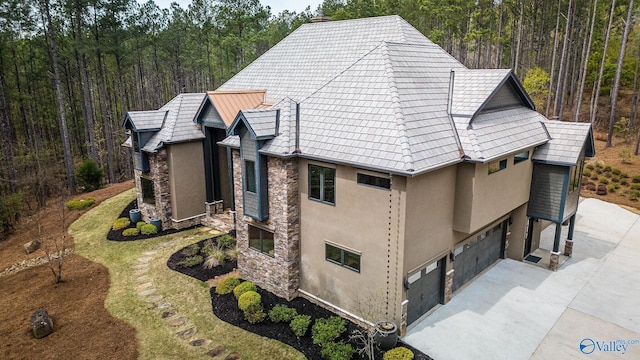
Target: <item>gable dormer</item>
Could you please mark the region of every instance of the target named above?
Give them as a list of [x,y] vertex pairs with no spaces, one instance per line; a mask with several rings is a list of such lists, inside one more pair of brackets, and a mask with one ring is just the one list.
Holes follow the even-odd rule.
[[520,106],[528,107],[532,110],[535,110],[535,106],[518,81],[512,73],[510,73],[488,98],[478,111],[479,113]]
[[229,128],[228,135],[237,135],[240,139],[240,149],[242,176],[242,187],[244,215],[259,221],[264,221],[269,219],[267,157],[259,152],[265,142],[274,138],[278,134],[280,110],[250,110],[239,112],[234,121]]
[[142,150],[146,144],[157,132],[161,130],[163,124],[166,118],[168,111],[164,110],[159,110],[155,111],[131,111],[126,114],[122,127],[130,132],[131,140],[132,155],[134,162],[134,169],[145,172],[149,171],[148,155]]

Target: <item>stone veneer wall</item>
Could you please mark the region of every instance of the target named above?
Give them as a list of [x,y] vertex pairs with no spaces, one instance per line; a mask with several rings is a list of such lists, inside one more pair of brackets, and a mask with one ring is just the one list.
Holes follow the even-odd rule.
[[[137,193],[138,207],[141,211],[142,219],[147,222],[152,218],[156,217],[161,220],[163,228],[175,228],[175,224],[171,220],[172,208],[171,204],[169,172],[167,158],[167,153],[166,149],[162,149],[154,154],[148,153],[149,166],[150,172],[144,173],[138,170],[134,171]],[[154,182],[155,205],[144,203],[142,196],[141,177],[148,178]]]
[[[299,287],[300,253],[299,195],[298,186],[298,168],[296,159],[284,159],[269,157],[267,162],[268,172],[268,193],[270,218],[264,222],[259,222],[243,215],[243,210],[241,161],[239,151],[233,149],[233,171],[236,213],[236,226],[238,250],[238,268],[242,277],[275,294],[290,300],[297,296],[297,291]],[[274,257],[270,256],[248,247],[248,224],[254,224],[258,227],[269,230],[274,232]]]

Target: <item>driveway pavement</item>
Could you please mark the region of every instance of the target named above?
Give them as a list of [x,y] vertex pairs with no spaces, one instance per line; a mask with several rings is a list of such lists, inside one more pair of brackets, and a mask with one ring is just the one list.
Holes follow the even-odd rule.
[[[456,294],[448,304],[439,308],[431,315],[408,332],[403,340],[437,360],[454,359],[616,359],[640,359],[640,217],[615,205],[595,199],[586,199],[580,203],[574,237],[574,255],[555,272],[509,259],[502,260]],[[551,226],[542,232],[541,247],[551,250],[555,227]],[[563,239],[566,238],[567,227],[563,227]]]

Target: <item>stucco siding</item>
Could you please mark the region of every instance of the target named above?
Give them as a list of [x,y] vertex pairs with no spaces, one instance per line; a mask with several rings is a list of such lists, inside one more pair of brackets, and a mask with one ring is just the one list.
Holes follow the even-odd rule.
[[530,159],[514,165],[514,155],[506,156],[507,165],[505,169],[489,174],[489,164],[481,164],[463,163],[458,165],[458,173],[456,182],[454,230],[468,234],[473,233],[524,204],[529,200],[533,164]]
[[[387,299],[389,304],[388,315],[400,322],[400,304],[403,300],[402,287],[402,262],[404,230],[405,187],[406,183],[403,177],[392,177],[391,190],[357,184],[357,173],[376,174],[371,172],[361,171],[351,167],[315,162],[310,163],[336,169],[335,196],[335,205],[328,204],[309,199],[308,182],[308,166],[310,162],[306,160],[299,160],[299,179],[301,219],[301,271],[300,288],[309,293],[357,315],[373,320],[387,312]],[[325,247],[327,243],[360,255],[360,273],[325,260]],[[388,174],[375,175],[388,178]]]
[[452,248],[454,241],[454,235],[452,230],[454,215],[454,204],[456,177],[456,166],[451,166],[443,169],[407,179],[406,235],[405,240],[405,259],[403,272],[406,273],[440,258]]
[[169,173],[170,181],[172,214],[172,219],[176,220],[180,220],[203,214],[205,210],[206,193],[204,171],[203,145],[201,141],[183,143],[167,145],[168,151]]
[[567,180],[567,167],[557,166],[547,164],[535,163],[531,186],[531,194],[527,214],[531,217],[557,221],[561,221],[561,207],[562,205],[564,184]]

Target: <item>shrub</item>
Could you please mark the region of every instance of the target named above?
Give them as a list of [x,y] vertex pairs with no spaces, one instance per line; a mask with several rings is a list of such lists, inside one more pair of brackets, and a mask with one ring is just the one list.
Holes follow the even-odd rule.
[[629,163],[631,159],[631,152],[629,149],[625,148],[621,150],[620,149],[619,155],[618,153],[620,160],[621,158],[622,163]]
[[209,247],[206,243],[201,252],[207,255],[207,258],[203,266],[209,269],[224,264],[226,257],[226,255],[223,249],[219,247]]
[[617,168],[613,168],[611,172],[615,175],[619,175],[621,174],[621,170]]
[[234,277],[228,277],[220,281],[216,287],[216,293],[221,295],[228,294],[232,292],[234,288],[240,284],[240,280]]
[[244,313],[245,318],[249,323],[254,324],[261,322],[266,318],[266,315],[264,311],[262,306],[259,304],[258,305],[254,305],[250,306],[249,307]]
[[142,234],[147,235],[157,234],[158,231],[155,225],[151,224],[146,224],[141,226],[140,230]]
[[80,166],[76,170],[76,178],[78,179],[78,183],[82,188],[84,192],[92,191],[100,188],[101,182],[103,175],[103,171],[98,167],[93,159],[88,158],[84,160]]
[[614,176],[611,178],[611,182],[618,183],[620,182],[620,179],[618,177]]
[[628,180],[624,178],[622,180],[621,178],[620,184],[624,186],[628,186],[629,184]]
[[234,247],[233,249],[228,249],[224,252],[227,259],[232,260],[232,261],[237,259],[237,251]]
[[253,283],[248,281],[244,281],[235,287],[233,290],[234,295],[236,299],[239,299],[241,295],[245,293],[245,292],[252,291],[257,292],[257,288]]
[[592,171],[590,170],[594,170],[595,166],[592,164],[587,164],[585,167],[589,170]]
[[216,240],[217,244],[222,247],[225,248],[235,248],[236,243],[236,239],[232,236],[228,234],[226,234],[219,236]]
[[632,201],[638,201],[638,199],[640,196],[640,191],[634,190],[632,190],[629,194],[629,195],[628,199]]
[[606,178],[611,178],[612,176],[612,174],[610,173],[605,172],[604,175]]
[[630,186],[631,190],[640,190],[640,184],[633,184]]
[[383,360],[411,360],[415,357],[412,351],[404,347],[396,347],[386,352],[383,357]]
[[592,180],[598,180],[599,178],[600,177],[596,174],[594,174],[589,178]]
[[207,256],[211,254],[217,247],[213,241],[211,240],[213,239],[209,239],[205,241],[201,250],[200,251],[203,255]]
[[89,207],[95,203],[95,199],[93,198],[88,198],[86,199],[77,199],[68,201],[65,205],[70,210],[82,210],[88,207]]
[[604,177],[603,177],[601,178],[600,178],[599,182],[600,184],[604,184],[605,185],[609,183],[608,179]]
[[296,336],[299,338],[305,335],[311,322],[311,317],[308,315],[297,315],[290,321],[290,327]]
[[604,167],[604,172],[610,172],[612,171],[612,167],[608,165]]
[[259,306],[261,303],[261,295],[254,291],[247,291],[240,296],[238,300],[238,305],[239,309],[245,312],[252,306]]
[[181,254],[182,254],[186,256],[192,256],[197,255],[200,250],[199,244],[195,243],[181,250]]
[[622,172],[620,175],[621,178],[625,179],[629,178],[629,175],[626,173]]
[[202,256],[198,255],[193,256],[186,257],[177,264],[180,265],[184,267],[193,267],[202,264],[204,260]]
[[322,345],[333,341],[338,338],[338,336],[346,330],[346,323],[343,319],[338,316],[332,316],[327,319],[323,318],[316,320],[312,328],[312,335],[313,343]]
[[585,169],[583,172],[583,176],[590,177],[592,175],[591,170]]
[[348,360],[352,358],[354,352],[353,348],[350,344],[346,344],[342,342],[330,342],[324,345],[323,345],[321,353],[323,358],[330,360]]
[[636,175],[632,177],[632,182],[635,183],[640,183],[640,175]]
[[140,232],[140,230],[136,228],[128,228],[123,230],[122,235],[126,237],[131,237],[138,236]]
[[616,188],[615,189],[615,185],[611,184],[607,186],[607,190],[611,193],[615,192]]
[[595,167],[601,169],[604,167],[602,162],[598,161],[595,162]]
[[136,223],[136,228],[139,230],[141,230],[142,226],[146,225],[146,222],[142,221],[140,221]]
[[130,218],[122,217],[120,218],[119,218],[114,222],[112,226],[112,230],[120,230],[129,227],[129,226],[131,223],[132,222],[128,219]]
[[297,314],[296,309],[288,307],[284,305],[275,305],[269,313],[269,317],[272,322],[277,323],[281,322],[285,322],[289,323]]
[[602,168],[597,168],[594,170],[596,174],[602,174],[603,172]]

